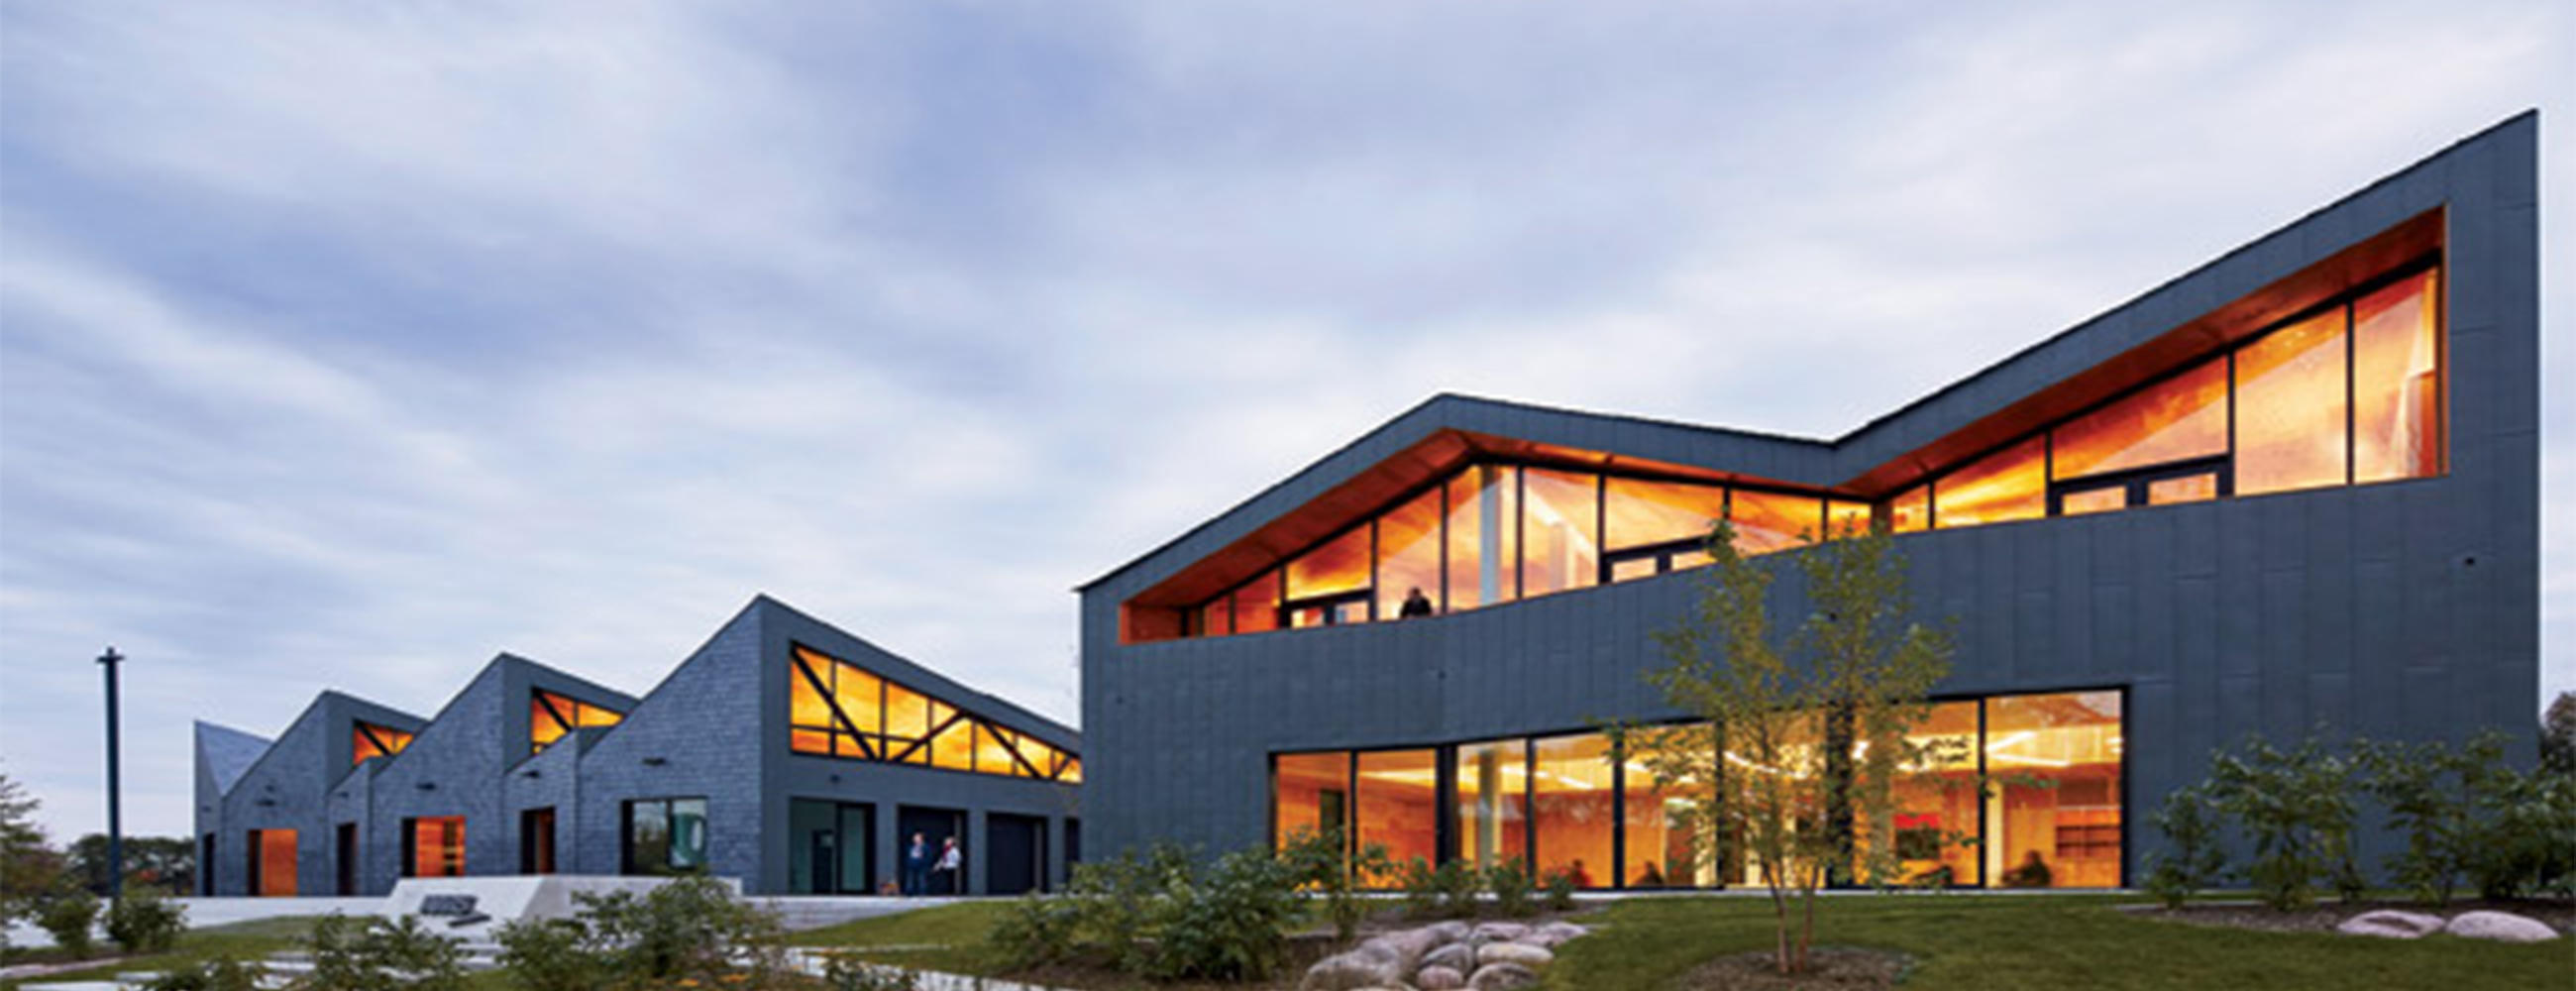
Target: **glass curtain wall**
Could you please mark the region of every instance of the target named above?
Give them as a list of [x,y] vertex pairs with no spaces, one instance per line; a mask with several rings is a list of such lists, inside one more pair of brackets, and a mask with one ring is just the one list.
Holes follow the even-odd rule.
[[966,772],[1067,782],[1080,782],[1079,758],[1026,734],[964,712],[852,664],[799,645],[791,650],[789,743],[791,751],[801,754],[895,763],[910,763]]
[[[1716,733],[1700,723],[1663,729],[1689,735],[1710,754],[1706,768],[1680,780],[1661,780],[1641,761],[1619,758],[1601,733],[1485,741],[1402,750],[1274,754],[1270,820],[1274,841],[1283,847],[1300,835],[1340,829],[1357,843],[1382,843],[1399,865],[1416,858],[1489,867],[1512,860],[1534,864],[1537,877],[1567,872],[1583,887],[1641,889],[1761,884],[1760,867],[1744,859],[1738,842],[1703,864],[1686,805],[1723,776],[1789,774],[1742,740],[1720,754]],[[1937,702],[1907,740],[1916,756],[1904,765],[1886,823],[1849,820],[1856,850],[1864,855],[1881,835],[1896,847],[1900,884],[1953,886],[2107,888],[2122,883],[2124,714],[2118,690],[2014,695]],[[1787,721],[1779,761],[1796,762],[1798,750],[1823,745],[1823,720],[1810,717]],[[1820,812],[1802,816],[1802,829],[1825,821]],[[1989,787],[1981,803],[1978,785],[1981,772]]]

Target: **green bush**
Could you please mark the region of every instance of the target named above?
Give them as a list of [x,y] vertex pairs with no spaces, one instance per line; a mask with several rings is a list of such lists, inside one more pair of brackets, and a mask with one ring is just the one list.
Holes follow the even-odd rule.
[[2475,804],[2479,782],[2504,761],[2502,737],[2489,733],[2456,750],[2440,741],[2415,744],[2361,741],[2354,745],[2355,763],[2364,773],[2363,788],[2385,808],[2390,828],[2404,832],[2407,846],[2388,860],[2389,877],[2420,901],[2438,904],[2450,900],[2461,875],[2478,855],[2475,845],[2479,832]]
[[2465,845],[2470,852],[2462,865],[2484,897],[2510,898],[2542,893],[2576,897],[2576,777],[2543,768],[2525,771],[2492,764],[2477,776],[2472,803],[2476,817]]
[[1338,941],[1349,942],[1370,908],[1361,888],[1370,879],[1387,877],[1391,872],[1391,861],[1383,844],[1365,844],[1354,854],[1345,856],[1348,845],[1339,828],[1322,832],[1298,831],[1279,854],[1289,865],[1300,886],[1322,900],[1324,916],[1333,924]]
[[534,919],[512,922],[500,928],[496,936],[501,948],[497,962],[509,973],[516,985],[529,991],[598,991],[606,986],[612,965],[589,941],[587,926],[572,919]]
[[785,970],[784,927],[776,915],[736,899],[728,886],[707,876],[677,877],[639,896],[632,891],[576,895],[578,922],[584,929],[582,943],[597,953],[601,969],[623,980],[697,980],[704,982],[735,976],[766,981]]
[[1551,911],[1561,913],[1573,911],[1575,905],[1575,896],[1578,889],[1576,876],[1570,869],[1559,869],[1548,873],[1544,887],[1546,907]]
[[2318,883],[2329,883],[2348,899],[2360,896],[2364,885],[2352,855],[2354,810],[2349,763],[2312,736],[2286,752],[2259,738],[2249,738],[2236,749],[2215,755],[2210,785],[2214,801],[2253,839],[2254,855],[2246,874],[2260,900],[2276,910],[2288,911],[2312,906]]
[[1483,872],[1484,887],[1493,895],[1498,911],[1507,918],[1523,918],[1535,914],[1534,888],[1531,875],[1520,858],[1505,858]]
[[466,987],[459,944],[423,927],[415,917],[405,916],[393,921],[372,918],[356,919],[334,913],[318,920],[309,938],[313,969],[291,986],[298,991],[463,991]]
[[173,948],[186,927],[184,909],[149,887],[134,887],[107,911],[104,927],[109,937],[128,953],[165,952]]
[[1311,866],[1264,850],[1240,850],[1203,865],[1178,848],[1160,845],[1141,858],[1131,855],[1078,868],[1065,895],[1026,899],[1007,910],[987,937],[988,948],[1013,966],[1080,960],[1111,967],[1131,976],[1160,981],[1185,980],[1257,981],[1272,977],[1285,961],[1287,928],[1299,919],[1305,897],[1299,892]]
[[1080,937],[1085,901],[1076,897],[1052,897],[1032,893],[1005,906],[987,937],[987,944],[1010,969],[1022,969],[1073,960],[1081,944]]
[[1242,982],[1266,980],[1285,962],[1286,928],[1300,916],[1299,876],[1294,866],[1262,850],[1240,850],[1224,855],[1186,886],[1170,892],[1162,903],[1153,933],[1157,949],[1155,964],[1144,976],[1158,980],[1205,979]]
[[99,914],[100,902],[86,891],[74,890],[53,895],[42,903],[36,914],[37,924],[52,937],[56,945],[74,959],[85,959],[94,953],[93,927]]
[[197,962],[163,972],[143,984],[145,991],[260,991],[261,968],[230,957],[221,958]]
[[2179,908],[2195,893],[2213,886],[2225,877],[2226,859],[2220,844],[2222,821],[2205,787],[2193,786],[2173,791],[2149,818],[2166,839],[2166,848],[2149,857],[2150,870],[2144,886],[2168,908]]
[[832,991],[919,991],[922,982],[917,974],[906,969],[873,965],[844,954],[834,954],[827,959],[823,976],[824,985]]

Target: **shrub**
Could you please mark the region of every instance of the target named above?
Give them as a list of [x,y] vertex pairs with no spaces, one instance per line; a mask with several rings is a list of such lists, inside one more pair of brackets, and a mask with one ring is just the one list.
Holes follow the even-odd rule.
[[2483,897],[2508,898],[2540,893],[2576,896],[2576,844],[2576,776],[2540,769],[2527,772],[2492,764],[2477,774],[2471,798],[2476,817],[2465,844],[2470,852],[2463,865]]
[[110,938],[130,954],[170,951],[185,928],[185,910],[148,887],[136,887],[106,912],[105,929]]
[[405,916],[393,921],[352,918],[335,913],[318,920],[309,938],[313,970],[292,986],[299,991],[465,991],[461,951],[456,943],[423,927],[415,917]]
[[919,991],[922,981],[914,972],[900,968],[879,966],[863,962],[845,954],[833,954],[825,963],[823,982],[830,991]]
[[1086,900],[1073,896],[1054,898],[1032,893],[1006,905],[987,937],[987,944],[1010,969],[1021,969],[1073,960],[1080,945],[1080,929]]
[[228,956],[194,963],[163,972],[143,984],[145,991],[260,991],[261,968]]
[[2166,848],[2152,856],[2145,888],[2168,908],[2179,908],[2193,893],[2213,886],[2225,876],[2226,860],[2220,845],[2221,820],[2205,787],[2193,786],[2172,791],[2150,819],[2166,839]]
[[94,951],[93,926],[99,913],[99,901],[86,891],[74,890],[54,895],[42,903],[36,914],[38,925],[51,935],[57,946],[74,959],[88,958]]
[[1403,911],[1406,917],[1416,920],[1434,918],[1442,914],[1443,901],[1441,891],[1436,882],[1435,870],[1427,859],[1417,856],[1403,863],[1397,871]]
[[2363,886],[2351,853],[2354,809],[2350,793],[2351,768],[2313,736],[2286,752],[2258,738],[2249,738],[2235,751],[2216,754],[2210,784],[2215,802],[2254,840],[2254,856],[2246,874],[2261,901],[2275,910],[2288,911],[2313,905],[2316,883],[2329,882],[2348,898],[2358,897]]
[[1545,886],[1545,903],[1550,911],[1561,913],[1572,911],[1575,906],[1575,897],[1577,890],[1577,880],[1572,870],[1560,869],[1548,873]]
[[601,954],[605,970],[626,980],[713,980],[737,974],[766,981],[786,968],[783,925],[776,915],[736,899],[725,884],[703,875],[681,877],[657,886],[641,896],[629,891],[576,895],[585,943]]
[[1530,873],[1519,858],[1504,858],[1483,872],[1484,886],[1492,893],[1499,913],[1510,918],[1523,918],[1535,913],[1534,890]]
[[568,919],[535,919],[512,922],[501,927],[496,936],[501,947],[497,960],[518,986],[529,991],[595,991],[605,986],[611,964],[588,941],[588,929],[580,922]]
[[1360,887],[1369,879],[1389,876],[1392,863],[1383,844],[1366,844],[1355,854],[1345,857],[1348,846],[1340,829],[1332,829],[1319,833],[1301,830],[1280,853],[1302,888],[1322,899],[1325,917],[1334,925],[1337,940],[1349,942],[1369,908]]
[[2502,739],[2490,733],[2457,750],[2437,741],[2418,744],[2357,742],[2354,748],[2356,764],[2365,772],[2364,788],[2387,809],[2389,827],[2405,834],[2407,846],[2388,860],[2389,877],[2420,901],[2431,903],[2447,902],[2473,856],[2477,829],[2473,803],[2479,780],[2503,761]]
[[1226,854],[1191,883],[1169,892],[1156,916],[1154,964],[1144,976],[1161,980],[1192,978],[1234,981],[1267,980],[1285,960],[1285,927],[1297,917],[1301,899],[1297,893],[1298,875],[1291,865],[1261,850],[1242,850]]

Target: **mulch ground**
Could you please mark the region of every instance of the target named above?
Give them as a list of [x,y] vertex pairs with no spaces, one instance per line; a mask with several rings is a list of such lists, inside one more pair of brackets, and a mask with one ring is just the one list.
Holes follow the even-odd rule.
[[2448,919],[2470,911],[2486,910],[2506,912],[2535,919],[2563,932],[2576,933],[2576,902],[2549,900],[2496,900],[2472,899],[2432,906],[2401,900],[2322,903],[2307,910],[2280,913],[2253,902],[2216,902],[2187,905],[2170,911],[2159,906],[2122,906],[2143,917],[2199,925],[2287,932],[2332,932],[2344,921],[2367,912],[2388,909],[2433,915]]
[[1815,947],[1810,952],[1810,969],[1798,975],[1784,975],[1778,972],[1774,954],[1768,951],[1732,955],[1715,959],[1684,976],[1676,986],[1681,991],[1874,991],[1897,987],[1911,965],[1911,958],[1901,953],[1845,947]]

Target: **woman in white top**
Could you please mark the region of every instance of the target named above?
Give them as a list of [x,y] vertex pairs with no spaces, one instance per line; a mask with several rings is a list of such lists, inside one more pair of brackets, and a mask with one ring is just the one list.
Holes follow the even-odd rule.
[[944,886],[947,893],[954,895],[962,892],[962,878],[960,872],[962,865],[962,853],[958,845],[956,838],[952,836],[945,839],[942,851],[934,868],[934,873],[945,874]]

